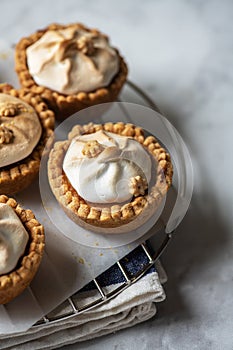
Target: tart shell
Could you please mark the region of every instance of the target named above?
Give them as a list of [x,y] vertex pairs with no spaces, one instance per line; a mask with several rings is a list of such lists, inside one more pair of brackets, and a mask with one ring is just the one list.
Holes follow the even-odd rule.
[[31,45],[41,38],[44,33],[49,30],[53,30],[64,29],[68,27],[75,27],[78,29],[82,29],[94,33],[101,33],[95,29],[90,29],[81,24],[77,23],[68,25],[52,24],[44,29],[40,30],[29,36],[21,39],[16,46],[15,53],[15,69],[22,87],[29,88],[34,92],[41,95],[48,105],[55,113],[57,119],[63,120],[76,112],[90,106],[102,103],[111,102],[116,100],[126,80],[128,69],[126,63],[117,50],[119,58],[119,71],[107,87],[99,88],[90,92],[78,92],[77,94],[65,95],[45,87],[37,85],[30,73],[27,64],[27,60],[26,49]]
[[[172,178],[173,170],[170,156],[166,151],[157,141],[153,136],[145,137],[142,129],[131,124],[117,123],[108,123],[101,125],[91,123],[83,126],[77,125],[72,130],[67,141],[56,142],[50,153],[48,164],[48,175],[51,188],[57,200],[67,215],[75,222],[81,226],[97,232],[103,232],[103,229],[108,228],[107,233],[120,233],[120,227],[131,223],[130,230],[139,226],[146,221],[156,210],[164,197],[172,182]],[[78,135],[92,133],[101,129],[121,135],[132,137],[143,145],[151,156],[157,163],[155,178],[155,183],[150,188],[148,194],[135,197],[128,203],[99,208],[86,202],[74,189],[70,183],[63,170],[63,161],[67,150],[73,138]],[[110,231],[117,228],[117,231]]]
[[16,90],[11,86],[7,84],[0,84],[0,93],[8,94],[18,98],[30,104],[36,111],[42,126],[42,134],[39,142],[31,154],[24,159],[11,165],[0,168],[0,194],[12,195],[28,187],[37,176],[39,172],[40,162],[45,146],[49,147],[47,142],[53,134],[54,124],[55,119],[53,111],[49,110],[46,104],[39,95],[33,93],[27,89]]
[[20,219],[29,235],[29,241],[26,248],[25,255],[20,259],[16,268],[11,272],[7,274],[0,275],[0,304],[5,304],[9,302],[17,296],[22,293],[25,288],[30,284],[36,273],[40,264],[42,257],[44,249],[45,244],[44,231],[43,227],[36,219],[32,211],[22,209],[20,205],[12,198],[10,198],[4,195],[0,195],[0,203],[4,203],[12,207],[17,215]]

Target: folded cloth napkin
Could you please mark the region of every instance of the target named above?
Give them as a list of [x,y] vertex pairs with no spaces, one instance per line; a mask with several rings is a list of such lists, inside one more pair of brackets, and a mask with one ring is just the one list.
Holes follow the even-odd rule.
[[[0,349],[36,350],[43,349],[56,349],[62,346],[91,339],[117,331],[121,329],[129,327],[153,317],[156,313],[156,307],[155,303],[165,300],[165,294],[161,283],[166,282],[166,275],[159,261],[139,281],[130,286],[115,297],[101,305],[83,313],[74,315],[65,319],[58,321],[32,327],[27,332],[14,334],[5,336],[0,336]],[[100,277],[100,281],[106,290],[116,289],[122,282],[120,272],[113,266]],[[73,302],[80,306],[89,302],[96,298],[97,290],[93,288],[91,283],[84,288],[72,297]],[[50,320],[57,319],[61,315],[68,314],[70,305],[66,301],[47,316]],[[136,272],[143,263],[144,259],[138,252],[135,256],[137,262],[135,266],[132,259],[128,260],[126,258],[129,273],[133,271]]]

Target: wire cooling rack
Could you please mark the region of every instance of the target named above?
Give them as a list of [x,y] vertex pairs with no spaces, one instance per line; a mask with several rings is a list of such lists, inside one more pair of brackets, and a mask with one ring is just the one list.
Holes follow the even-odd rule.
[[[142,243],[130,253],[118,261],[105,272],[92,280],[88,285],[89,288],[84,288],[71,296],[55,310],[38,321],[33,327],[42,327],[46,325],[58,322],[72,317],[78,314],[81,314],[103,304],[115,297],[142,277],[158,260],[167,246],[173,234],[164,234],[165,236],[158,249],[154,253],[149,241],[144,242]],[[115,271],[118,275],[121,274],[121,283],[117,283],[115,288],[109,291],[107,289],[103,278],[105,274],[111,273],[111,271]],[[138,254],[140,254],[140,260],[144,262],[137,267],[136,271],[133,273],[126,267],[130,265],[131,259]],[[90,302],[85,303],[85,297],[83,305],[83,299],[80,295],[84,294],[85,290],[91,292],[92,297]],[[58,310],[64,310],[60,313]]]
[[[32,327],[41,327],[67,319],[76,316],[77,314],[81,314],[101,305],[115,297],[145,275],[148,270],[156,263],[166,248],[172,237],[172,233],[165,233],[165,230],[160,232],[160,236],[162,235],[162,239],[160,237],[160,241],[157,245],[157,249],[152,248],[150,241],[146,241],[141,244],[131,252],[119,260],[106,271],[92,280],[88,285],[67,299],[53,311],[36,322]],[[130,81],[127,81],[127,86],[142,98],[148,106],[160,113],[160,111],[156,104],[147,96],[148,95],[136,85]],[[121,282],[115,284],[109,291],[106,285],[104,275],[108,275],[112,273],[113,270],[120,278]],[[140,254],[140,260],[141,262],[133,272],[128,267],[133,259]],[[80,298],[86,290],[93,298]]]

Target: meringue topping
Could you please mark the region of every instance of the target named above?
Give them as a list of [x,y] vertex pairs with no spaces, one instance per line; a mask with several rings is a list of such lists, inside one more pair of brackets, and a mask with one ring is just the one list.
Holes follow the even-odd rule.
[[[147,188],[151,178],[151,169],[152,165],[150,156],[141,144],[132,138],[101,130],[91,134],[87,134],[75,137],[71,142],[64,159],[63,165],[63,169],[69,181],[73,187],[82,198],[88,202],[100,204],[113,203],[120,203],[130,200],[133,195],[138,195]],[[136,183],[138,191],[135,189]]]
[[9,273],[11,271],[15,268],[21,256],[24,254],[28,240],[29,240],[29,236],[21,221],[18,217],[13,208],[6,204],[0,203],[0,275]]
[[65,29],[53,30],[49,30],[37,41],[28,47],[26,51],[28,68],[31,75],[36,83],[66,95],[73,94],[80,92],[90,92],[102,87],[108,86],[112,79],[119,72],[119,58],[117,52],[109,45],[108,38],[104,35],[96,31],[92,32],[84,29],[72,26]]
[[25,158],[31,153],[39,141],[42,131],[41,125],[36,112],[29,104],[15,97],[0,92],[0,167],[3,167],[12,164]]

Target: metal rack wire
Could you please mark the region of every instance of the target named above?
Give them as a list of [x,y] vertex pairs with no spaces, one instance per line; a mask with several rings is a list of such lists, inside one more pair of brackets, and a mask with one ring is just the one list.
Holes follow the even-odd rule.
[[[33,325],[33,327],[41,327],[70,318],[88,311],[98,306],[99,306],[115,297],[141,278],[155,264],[166,248],[173,235],[171,233],[167,234],[164,230],[162,242],[159,243],[156,251],[152,250],[149,241],[142,242],[135,250],[140,249],[142,255],[143,253],[145,263],[138,268],[136,272],[132,273],[127,269],[127,264],[124,262],[130,260],[130,253],[116,262],[109,270],[113,268],[118,270],[122,277],[122,281],[120,285],[116,283],[116,287],[110,291],[106,290],[106,286],[101,283],[101,277],[106,271],[92,280],[89,284],[92,284],[92,294],[95,295],[90,302],[86,303],[85,302],[80,304],[79,296],[83,294],[81,290],[70,297],[51,313],[45,316]],[[127,81],[127,85],[145,100],[148,106],[161,113],[157,106],[139,87],[130,81]],[[63,311],[59,313],[59,309]]]
[[126,289],[138,280],[153,266],[162,254],[166,248],[170,240],[171,240],[172,234],[164,234],[165,236],[162,242],[156,252],[153,252],[148,241],[140,244],[135,250],[139,248],[144,256],[144,260],[147,261],[133,274],[128,271],[124,261],[129,261],[128,257],[132,252],[126,256],[116,262],[110,269],[115,268],[121,273],[123,281],[112,290],[110,292],[106,292],[100,280],[99,276],[95,278],[91,282],[93,286],[92,294],[96,294],[92,301],[81,306],[79,306],[79,300],[78,296],[80,292],[76,293],[67,299],[60,307],[66,310],[63,314],[56,314],[56,310],[40,319],[33,327],[39,327],[53,323],[70,318],[78,314],[81,314],[101,305],[115,297],[120,293]]

